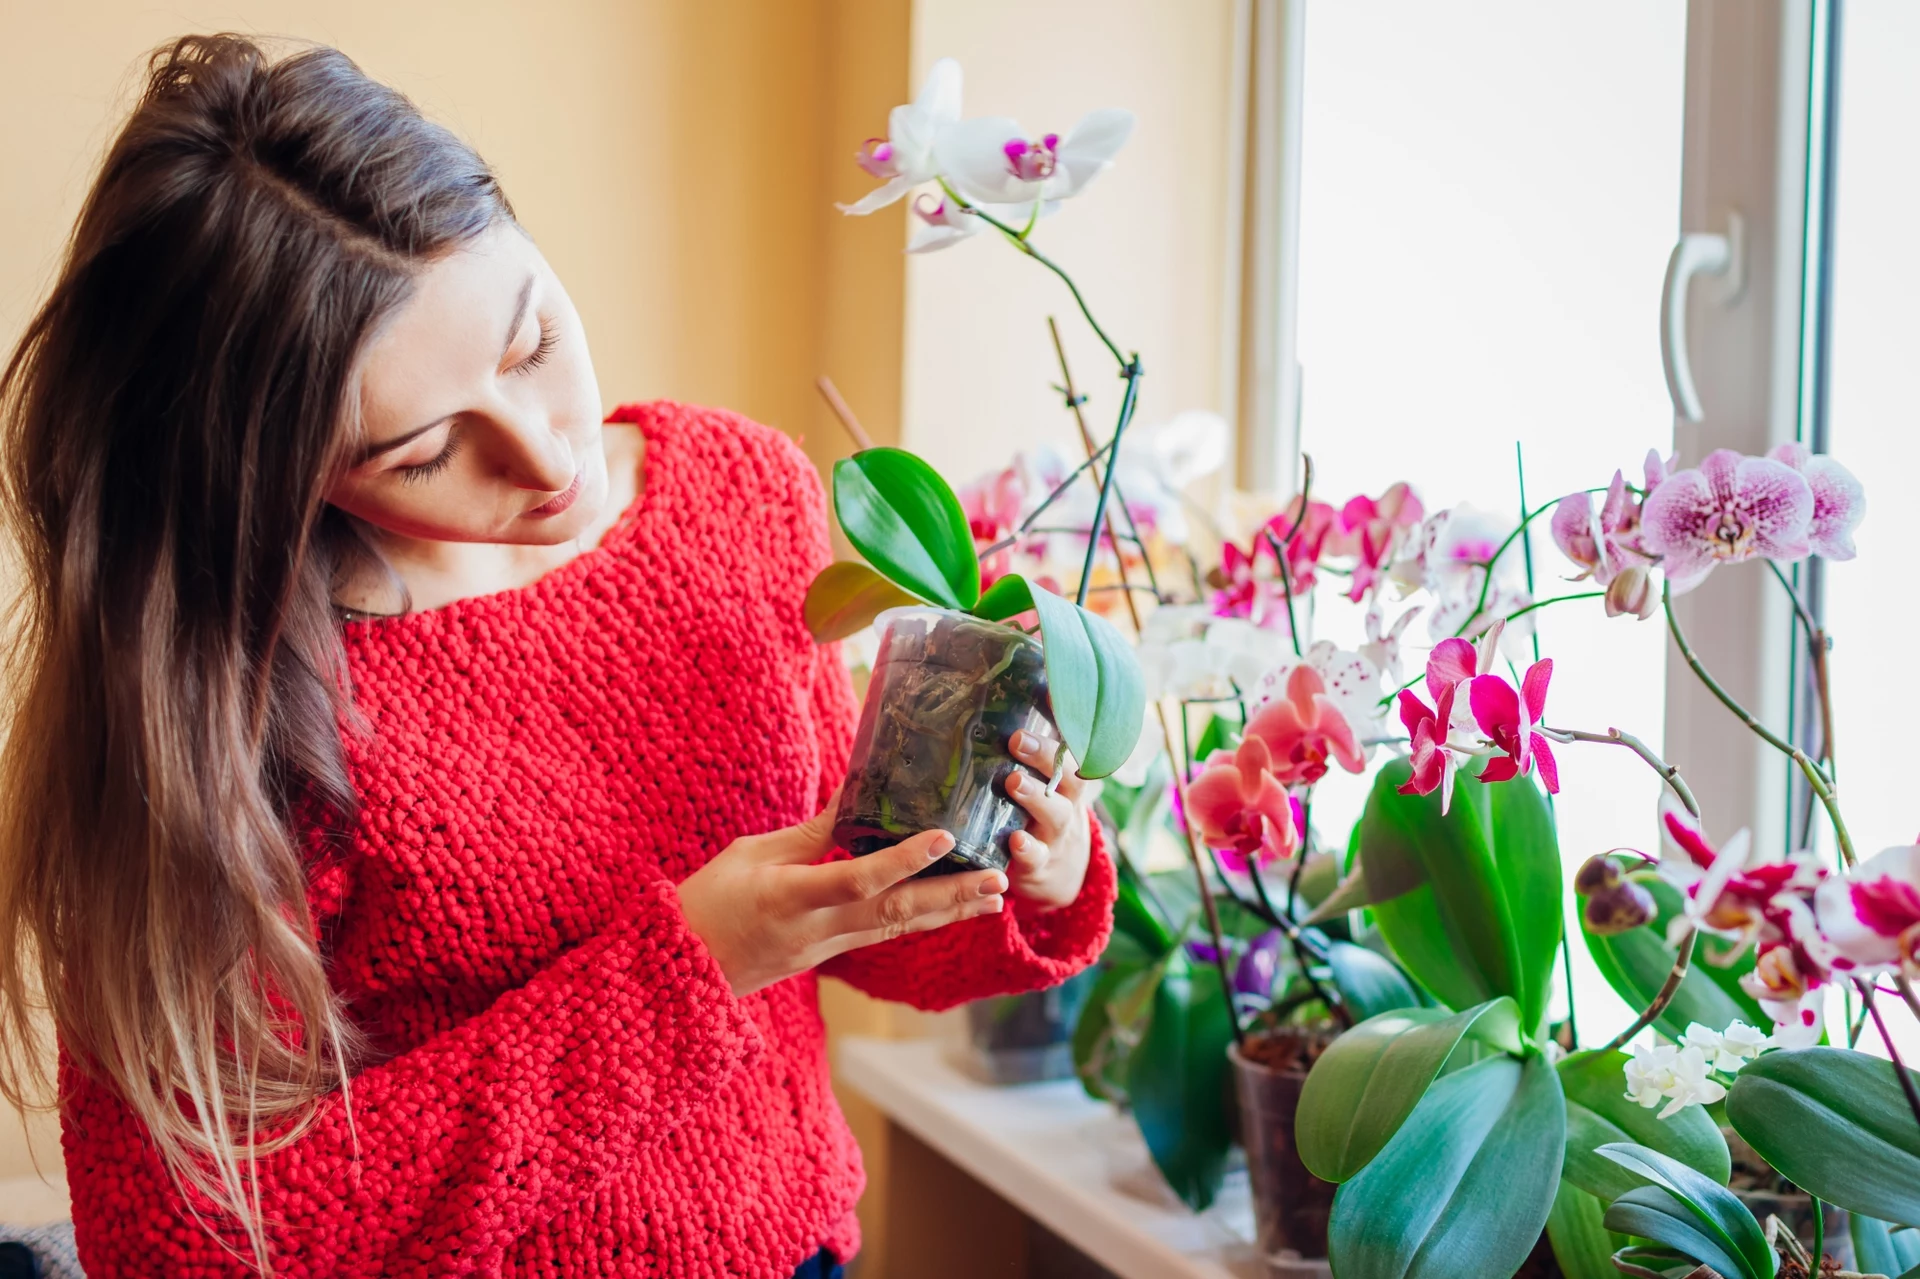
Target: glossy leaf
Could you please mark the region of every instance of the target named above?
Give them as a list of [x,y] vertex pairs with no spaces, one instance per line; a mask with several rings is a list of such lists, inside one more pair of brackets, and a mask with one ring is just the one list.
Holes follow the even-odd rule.
[[1122,862],[1114,911],[1115,934],[1128,936],[1145,951],[1157,958],[1171,949],[1178,941],[1168,921],[1163,920],[1147,899],[1130,864]]
[[1849,1227],[1855,1253],[1855,1270],[1864,1273],[1876,1273],[1891,1276],[1902,1276],[1920,1266],[1920,1230],[1894,1228],[1884,1221],[1858,1213],[1851,1213]]
[[1071,1047],[1076,1075],[1089,1096],[1099,1101],[1114,1101],[1124,1096],[1124,1053],[1114,1034],[1109,1003],[1121,983],[1138,970],[1115,964],[1102,968],[1075,1023],[1071,1039]]
[[[1615,1143],[1600,1147],[1597,1153],[1619,1165],[1644,1185],[1615,1200],[1606,1217],[1608,1228],[1653,1240],[1680,1250],[1732,1277],[1737,1273],[1767,1279],[1774,1274],[1776,1259],[1757,1220],[1730,1190],[1692,1167],[1648,1147],[1627,1143]],[[1657,1224],[1660,1217],[1678,1208],[1680,1220],[1691,1218],[1691,1228],[1710,1242],[1722,1258],[1736,1261],[1733,1269],[1677,1240],[1635,1226],[1624,1217],[1616,1221],[1615,1212],[1624,1202],[1633,1205],[1628,1217],[1646,1216],[1642,1224]],[[1674,1202],[1669,1204],[1650,1191],[1662,1192]]]
[[[1669,920],[1683,912],[1681,890],[1652,871],[1638,871],[1629,876],[1652,894],[1658,913],[1649,924],[1611,936],[1598,936],[1581,927],[1589,950],[1603,976],[1619,995],[1636,1009],[1648,1006],[1664,983],[1678,955],[1665,941]],[[1675,1040],[1683,1036],[1688,1025],[1696,1021],[1722,1031],[1735,1019],[1763,1028],[1772,1023],[1756,1001],[1737,985],[1740,976],[1754,967],[1753,951],[1728,966],[1708,962],[1710,948],[1726,945],[1718,939],[1702,936],[1690,968],[1674,998],[1654,1024],[1657,1030]]]
[[909,592],[946,607],[965,610],[979,599],[979,564],[964,509],[950,487],[927,462],[904,450],[883,447],[864,450],[836,463],[832,472],[835,513],[850,542],[879,573]]
[[1563,1179],[1559,1184],[1547,1224],[1547,1231],[1554,1254],[1566,1279],[1617,1279],[1619,1273],[1610,1261],[1613,1253],[1627,1245],[1627,1240],[1606,1230],[1603,1223],[1604,1207],[1598,1199]]
[[1501,1050],[1519,1050],[1518,1014],[1511,999],[1500,998],[1455,1014],[1445,1009],[1404,1008],[1359,1023],[1335,1040],[1315,1063],[1301,1092],[1295,1138],[1304,1164],[1322,1180],[1339,1183],[1356,1176],[1385,1148],[1420,1104],[1462,1039],[1470,1035]]
[[1411,983],[1392,961],[1360,945],[1336,940],[1328,944],[1327,953],[1332,979],[1354,1020],[1360,1022],[1397,1009],[1420,1006],[1420,1000]]
[[1183,948],[1173,952],[1155,989],[1150,1020],[1144,1037],[1130,1057],[1126,1086],[1139,1129],[1157,1166],[1179,1197],[1197,1212],[1212,1203],[1220,1186],[1231,1141],[1226,1105],[1229,1063],[1225,1052],[1234,1035],[1218,973],[1209,965],[1188,962]]
[[1844,1209],[1902,1225],[1920,1226],[1920,1125],[1909,1107],[1890,1062],[1852,1050],[1816,1047],[1766,1053],[1742,1069],[1725,1104],[1730,1125],[1767,1161],[1801,1188]]
[[1538,1054],[1523,1063],[1502,1055],[1440,1078],[1380,1155],[1337,1191],[1330,1227],[1330,1262],[1341,1279],[1457,1279],[1461,1276],[1509,1276],[1524,1262],[1548,1220],[1558,1186],[1564,1130],[1559,1076]]
[[1395,884],[1406,880],[1408,862],[1418,864],[1421,886],[1374,906],[1376,922],[1394,952],[1414,978],[1450,1005],[1461,1008],[1503,994],[1516,999],[1526,1033],[1537,1034],[1543,1023],[1560,931],[1560,864],[1551,814],[1540,791],[1529,777],[1490,785],[1462,780],[1447,814],[1440,813],[1440,797],[1400,795],[1397,788],[1411,773],[1406,760],[1386,764],[1377,777],[1361,820],[1360,861],[1370,878],[1383,863]]
[[1725,1279],[1771,1279],[1774,1269],[1756,1270],[1753,1264],[1728,1246],[1726,1241],[1681,1197],[1659,1186],[1650,1185],[1637,1188],[1615,1200],[1608,1208],[1602,1221],[1607,1229],[1651,1241],[1710,1268]]
[[998,579],[975,611],[989,620],[999,620],[1031,609],[1038,614],[1054,720],[1083,777],[1103,778],[1125,764],[1137,743],[1145,715],[1145,684],[1132,650],[1124,638],[1102,618],[1045,589],[1035,590],[1016,574]]
[[1623,1070],[1629,1055],[1619,1051],[1603,1053],[1588,1051],[1566,1057],[1558,1067],[1567,1102],[1568,1132],[1564,1177],[1605,1204],[1645,1182],[1596,1151],[1604,1144],[1634,1143],[1662,1152],[1724,1186],[1732,1173],[1728,1146],[1716,1123],[1702,1106],[1687,1107],[1668,1119],[1625,1098]]
[[818,642],[825,643],[845,638],[864,629],[884,610],[924,602],[900,588],[866,564],[853,561],[841,561],[830,565],[819,573],[809,587],[803,605],[803,617],[808,630]]

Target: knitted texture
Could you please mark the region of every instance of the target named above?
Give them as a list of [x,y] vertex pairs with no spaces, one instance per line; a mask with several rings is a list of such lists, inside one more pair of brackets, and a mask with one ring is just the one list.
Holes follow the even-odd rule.
[[[785,437],[726,413],[663,403],[622,407],[608,420],[638,424],[647,438],[641,495],[600,544],[527,587],[346,627],[349,670],[368,731],[348,739],[363,814],[350,853],[315,873],[312,891],[336,986],[376,1050],[344,1095],[326,1097],[312,1130],[259,1166],[260,1190],[278,1274],[294,1275],[720,1276],[783,1279],[824,1245],[844,1260],[859,1246],[853,1209],[864,1183],[858,1150],[832,1095],[814,973],[737,998],[680,911],[675,885],[736,838],[797,823],[816,812],[842,777],[856,716],[838,653],[814,644],[800,620],[805,585],[830,558],[824,493],[809,462]],[[81,1256],[92,1277],[242,1275],[248,1267],[193,1218],[131,1112],[107,1089],[69,1065],[63,1131]],[[1106,942],[1116,878],[1096,830],[1093,860],[1077,902],[1044,914],[1015,901],[1006,912],[841,955],[825,970],[873,994],[930,1009],[1055,983],[1090,963]]]

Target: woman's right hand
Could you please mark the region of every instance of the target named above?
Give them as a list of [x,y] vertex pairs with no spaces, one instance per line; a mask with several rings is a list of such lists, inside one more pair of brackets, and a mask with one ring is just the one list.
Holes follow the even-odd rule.
[[690,928],[701,938],[737,995],[743,995],[812,968],[845,951],[1002,910],[1008,880],[1002,872],[989,870],[917,880],[909,878],[946,854],[955,842],[946,831],[928,831],[865,857],[816,864],[834,848],[831,835],[837,796],[819,815],[799,825],[736,840],[677,887],[682,909]]

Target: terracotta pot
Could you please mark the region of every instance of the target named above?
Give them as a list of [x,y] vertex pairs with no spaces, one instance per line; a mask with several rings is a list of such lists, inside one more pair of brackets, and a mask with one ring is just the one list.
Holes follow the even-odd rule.
[[1005,780],[1018,767],[1006,748],[1015,731],[1058,739],[1049,713],[1042,650],[1037,640],[1016,629],[955,612],[925,608],[892,609],[881,616],[882,639],[854,741],[834,831],[835,842],[856,856],[870,854],[928,829],[947,829],[957,841],[953,851],[922,874],[1004,868],[1010,860],[1008,838],[1025,824],[1026,813],[1005,794]]
[[1257,1249],[1272,1276],[1312,1275],[1312,1261],[1326,1256],[1328,1224],[1337,1187],[1312,1175],[1301,1161],[1295,1142],[1295,1122],[1300,1092],[1314,1060],[1331,1040],[1331,1036],[1308,1032],[1280,1031],[1249,1040],[1245,1048],[1230,1046],[1240,1118],[1239,1126],[1252,1184]]

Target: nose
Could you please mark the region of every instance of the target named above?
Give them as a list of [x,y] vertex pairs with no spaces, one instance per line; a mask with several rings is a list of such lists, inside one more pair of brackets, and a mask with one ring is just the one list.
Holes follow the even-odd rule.
[[506,477],[515,487],[532,492],[555,493],[566,489],[574,481],[579,463],[565,435],[554,429],[543,414],[523,414],[500,422],[501,464]]

